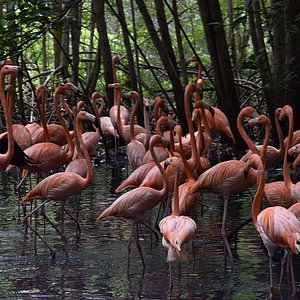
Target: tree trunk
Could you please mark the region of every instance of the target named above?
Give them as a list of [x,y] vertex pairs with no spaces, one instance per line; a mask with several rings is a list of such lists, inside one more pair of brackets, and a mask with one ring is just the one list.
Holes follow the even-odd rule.
[[[92,0],[92,4],[95,15],[96,24],[99,35],[99,40],[101,47],[101,55],[103,60],[104,76],[106,84],[113,83],[114,81],[112,67],[112,57],[111,50],[107,33],[106,21],[105,19],[104,0]],[[108,108],[112,107],[113,103],[113,89],[107,89],[107,98]]]
[[184,134],[188,132],[184,111],[183,98],[184,95],[182,86],[179,78],[174,68],[167,51],[164,46],[158,35],[146,6],[144,0],[136,0],[137,5],[146,25],[153,43],[157,50],[166,71],[171,82],[174,94],[174,98],[176,105],[175,113],[179,119],[179,121],[182,126]]
[[[54,65],[55,65],[54,69],[57,69],[60,65],[61,51],[61,47],[60,47],[62,39],[62,22],[58,22],[60,23],[56,23],[54,28],[53,29],[53,33],[55,37],[54,40]],[[62,0],[54,0],[53,5],[53,10],[57,16],[61,15],[62,11]]]
[[286,103],[292,105],[294,112],[294,125],[295,130],[300,128],[300,83],[299,85],[300,79],[300,33],[300,17],[299,19],[300,11],[300,0],[291,0],[287,1],[287,5],[285,10],[286,30],[286,55],[287,79],[288,77],[286,92]]
[[207,44],[211,59],[215,75],[215,85],[219,107],[226,115],[230,123],[231,128],[236,140],[236,146],[240,148],[245,146],[238,132],[236,122],[240,109],[240,103],[235,84],[229,56],[228,50],[221,12],[218,0],[198,0],[199,7],[206,38]]
[[79,60],[80,39],[82,19],[82,2],[80,1],[81,2],[77,2],[75,6],[73,6],[72,11],[72,15],[76,21],[72,24],[71,29],[71,35],[72,55],[72,62],[73,64],[71,81],[76,85],[78,85],[79,68],[79,64],[80,58]]

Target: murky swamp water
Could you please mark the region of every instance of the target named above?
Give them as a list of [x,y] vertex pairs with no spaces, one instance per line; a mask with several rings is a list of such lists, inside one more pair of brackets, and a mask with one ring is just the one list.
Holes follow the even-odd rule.
[[[15,189],[16,182],[15,173],[1,173],[0,178],[0,299],[7,299],[216,299],[267,299],[269,295],[269,281],[268,258],[262,249],[259,237],[252,223],[244,226],[238,235],[236,254],[232,265],[229,261],[225,267],[220,231],[223,203],[217,196],[206,194],[203,201],[209,208],[199,205],[193,217],[197,224],[197,232],[194,242],[195,261],[191,252],[186,263],[172,263],[173,290],[169,291],[169,267],[166,261],[166,253],[161,243],[161,237],[157,243],[155,237],[142,225],[141,245],[146,264],[144,275],[139,253],[133,243],[129,272],[127,275],[127,244],[130,236],[132,225],[131,221],[112,218],[96,222],[97,216],[118,197],[113,192],[118,183],[116,176],[116,169],[107,163],[101,163],[94,167],[94,182],[81,194],[80,212],[81,236],[76,238],[74,222],[66,218],[65,230],[68,243],[68,255],[65,254],[62,241],[56,231],[46,223],[44,230],[43,217],[39,217],[38,230],[56,252],[55,259],[51,258],[49,251],[38,238],[36,243],[37,253],[35,254],[34,234],[29,231],[26,235],[22,222],[22,212],[19,208],[19,197]],[[251,195],[247,191],[231,200],[228,209],[228,232],[251,216]],[[291,289],[290,282],[286,280],[280,291],[278,285],[280,264],[275,262],[273,267],[275,287],[275,299],[290,299]],[[48,216],[59,225],[59,204],[49,204],[46,209]],[[300,291],[300,265],[298,257],[294,257],[297,287]],[[76,208],[76,201],[70,197],[66,209],[74,212]],[[119,180],[124,180],[129,171],[122,166]]]

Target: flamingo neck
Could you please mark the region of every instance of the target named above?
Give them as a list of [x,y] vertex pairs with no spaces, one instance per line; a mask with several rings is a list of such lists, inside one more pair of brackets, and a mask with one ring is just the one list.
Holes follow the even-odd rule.
[[[53,99],[56,113],[61,125],[62,126],[66,136],[68,144],[68,149],[67,156],[71,159],[73,155],[74,151],[74,146],[71,135],[70,134],[65,121],[61,114],[58,104],[58,98],[60,95],[60,99],[64,98],[64,94],[59,92],[55,91],[53,95]],[[60,100],[63,101],[65,101],[64,100]]]
[[151,140],[149,146],[150,152],[152,156],[153,160],[157,166],[163,178],[163,187],[160,191],[161,194],[164,195],[168,192],[168,183],[167,176],[165,171],[162,167],[160,163],[158,161],[156,154],[154,150],[154,146],[158,143],[154,140],[155,141],[151,143]]
[[243,118],[244,120],[245,115],[244,113],[240,113],[237,119],[237,128],[240,134],[244,141],[247,145],[250,151],[251,149],[252,153],[254,153],[260,155],[259,152],[254,144],[247,134],[242,124]]
[[285,150],[283,168],[283,172],[284,180],[285,184],[289,190],[291,189],[293,184],[291,180],[290,172],[290,168],[288,160],[288,151],[291,146],[293,138],[294,124],[293,116],[290,112],[288,115],[289,124],[288,135],[288,141]]
[[172,205],[172,215],[174,216],[178,216],[180,215],[179,210],[179,168],[176,164],[175,169],[175,174],[174,189]]
[[83,131],[83,123],[81,118],[77,117],[76,119],[75,126],[75,134],[77,137],[79,145],[79,147],[83,153],[83,155],[86,161],[87,169],[87,174],[85,178],[83,178],[85,186],[87,186],[92,180],[93,176],[93,172],[91,160],[86,147],[83,141],[81,132]]
[[187,124],[188,126],[190,137],[190,141],[192,153],[192,155],[189,161],[190,164],[193,170],[194,170],[198,162],[198,154],[194,132],[193,125],[191,117],[190,104],[190,96],[196,89],[196,85],[194,84],[188,84],[186,87],[184,95],[184,106]]
[[262,163],[257,172],[257,177],[258,187],[252,203],[252,214],[253,222],[256,228],[258,226],[257,223],[257,218],[260,212],[260,206],[262,197],[264,192],[265,180],[264,168]]

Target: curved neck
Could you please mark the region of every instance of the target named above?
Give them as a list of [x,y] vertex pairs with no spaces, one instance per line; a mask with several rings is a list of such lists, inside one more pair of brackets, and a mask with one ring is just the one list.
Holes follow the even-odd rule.
[[137,92],[133,91],[130,94],[130,98],[131,96],[134,100],[134,107],[130,117],[130,138],[131,140],[135,139],[134,129],[134,125],[135,117],[137,113],[139,104],[139,96]]
[[285,150],[284,156],[283,171],[283,175],[285,184],[289,190],[291,188],[293,184],[291,180],[290,172],[290,168],[288,160],[288,151],[291,146],[293,138],[294,124],[293,114],[292,112],[288,112],[290,113],[286,114],[288,118],[288,127],[289,125],[288,134],[288,141]]
[[258,167],[257,175],[257,179],[258,185],[257,190],[252,203],[252,216],[255,227],[257,227],[257,218],[260,212],[260,206],[262,197],[264,192],[265,180],[264,169],[262,164],[261,163],[259,169]]
[[179,145],[181,157],[184,167],[185,172],[187,176],[187,179],[190,180],[194,179],[194,178],[190,165],[188,163],[186,158],[184,154],[184,151],[182,143],[182,132],[181,128],[178,127],[181,125],[177,125],[175,131],[177,133],[179,140]]
[[175,165],[177,166],[174,166],[175,170],[175,174],[174,189],[172,205],[172,215],[174,216],[178,216],[180,215],[179,210],[179,166]]
[[58,103],[58,98],[62,99],[64,96],[64,91],[62,87],[58,87],[54,92],[53,96],[53,100],[55,108],[56,113],[62,127],[63,127],[68,143],[68,149],[67,156],[72,158],[74,150],[74,145],[72,141],[72,138],[70,134],[65,121],[61,114]]
[[189,162],[192,168],[193,171],[198,163],[198,159],[199,155],[197,150],[196,141],[194,133],[193,125],[191,117],[190,104],[190,97],[192,93],[196,91],[196,85],[192,83],[191,83],[186,86],[186,87],[184,95],[184,106],[187,124],[188,126],[190,137],[190,142],[192,151],[192,155],[190,159],[189,158]]
[[83,136],[79,133],[83,131],[83,121],[80,117],[80,113],[78,113],[75,123],[75,134],[77,137],[80,147],[81,151],[82,150],[84,157],[86,161],[87,167],[87,174],[85,178],[82,179],[85,181],[85,186],[87,186],[92,180],[93,176],[93,172],[91,160],[86,147],[84,144],[82,137]]
[[[100,139],[101,135],[101,120],[100,116],[102,112],[104,104],[104,102],[100,99],[102,98],[93,98],[92,101],[92,107],[98,124],[98,126],[96,127],[96,131]],[[100,108],[97,107],[97,103],[100,103]]]
[[[8,164],[12,157],[14,153],[14,146],[13,131],[12,126],[13,104],[13,86],[11,85],[8,86],[7,95],[5,95],[4,87],[5,85],[5,76],[7,75],[0,71],[0,96],[4,114],[6,124],[7,132],[8,148],[6,153],[4,154],[0,154],[1,162],[0,170],[1,168],[1,170],[5,169],[7,164]],[[14,74],[9,74],[12,75]]]
[[153,159],[153,160],[157,166],[163,178],[163,187],[160,191],[161,196],[162,195],[165,195],[168,191],[168,183],[167,176],[165,171],[162,167],[160,163],[158,161],[156,154],[153,147],[161,141],[161,137],[158,135],[151,137],[149,148]]
[[243,118],[244,120],[245,114],[242,112],[239,113],[237,120],[237,127],[240,134],[246,144],[247,144],[248,148],[253,152],[251,153],[255,153],[259,155],[260,155],[258,149],[257,149],[252,141],[247,134],[242,124]]
[[282,129],[280,125],[279,118],[280,112],[281,111],[277,110],[275,112],[275,124],[277,132],[279,144],[279,153],[282,157],[284,154],[284,147],[283,134]]
[[38,90],[37,95],[37,99],[39,107],[40,113],[40,119],[41,125],[43,129],[44,133],[44,141],[49,142],[50,140],[48,129],[46,122],[45,115],[46,97],[46,93],[45,93],[40,89],[44,89],[42,87]]

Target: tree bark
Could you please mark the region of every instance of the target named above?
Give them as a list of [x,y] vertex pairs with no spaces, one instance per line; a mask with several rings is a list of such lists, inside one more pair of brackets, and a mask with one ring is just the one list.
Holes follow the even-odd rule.
[[223,25],[223,20],[218,0],[198,0],[198,4],[204,28],[207,44],[211,59],[215,75],[215,85],[219,107],[226,115],[230,123],[231,128],[236,140],[236,147],[243,148],[245,147],[244,143],[239,134],[237,129],[236,120],[240,110],[240,103],[235,84],[226,39],[225,31]]
[[184,112],[183,97],[184,95],[182,86],[179,78],[169,57],[168,53],[158,35],[151,18],[148,10],[145,4],[144,0],[136,0],[137,5],[146,25],[153,43],[156,48],[159,55],[166,71],[171,82],[174,94],[174,98],[176,105],[176,110],[175,112],[183,129],[183,133],[187,133],[188,131]]
[[[105,16],[105,9],[104,0],[93,0],[92,5],[95,15],[96,24],[99,35],[99,40],[101,47],[101,54],[103,62],[104,77],[106,84],[113,83],[114,81],[112,67],[112,57],[111,50],[108,37]],[[113,90],[108,88],[107,93],[107,98],[108,108],[112,107],[113,103]]]

